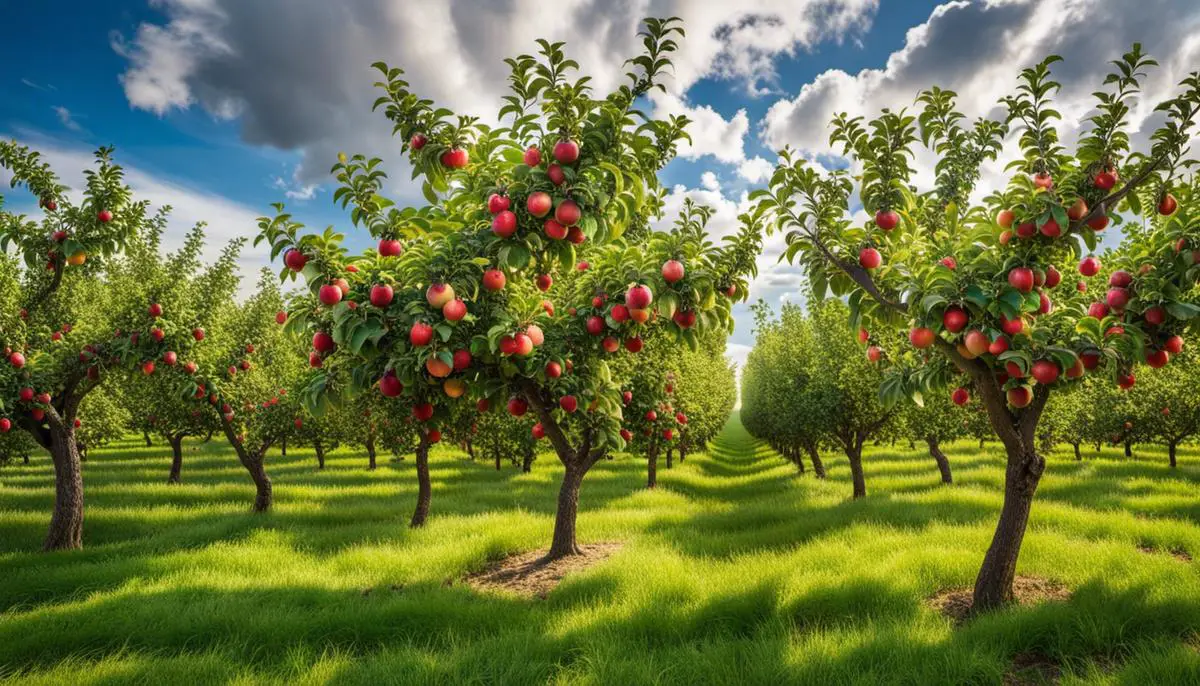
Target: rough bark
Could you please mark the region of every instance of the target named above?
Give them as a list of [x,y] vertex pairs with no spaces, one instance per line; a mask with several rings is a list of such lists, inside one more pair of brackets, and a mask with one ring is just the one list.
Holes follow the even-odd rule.
[[146,447],[152,447],[152,439],[147,431],[143,431],[143,437]]
[[648,455],[647,489],[652,489],[656,488],[657,482],[657,471],[658,447],[656,443],[649,449]]
[[680,443],[679,448],[679,463],[683,464],[685,460],[687,452],[690,446],[689,445],[689,440],[685,440]]
[[318,463],[318,469],[322,471],[325,467],[325,453],[323,443],[317,440],[313,445]]
[[429,513],[431,500],[431,485],[428,461],[428,456],[430,445],[430,441],[427,433],[422,433],[419,440],[415,455],[418,481],[418,496],[415,510],[410,522],[410,527],[415,528],[423,526]]
[[801,449],[797,446],[794,445],[789,447],[790,457],[798,469],[798,472],[802,475],[806,473],[806,468]]
[[66,422],[52,422],[49,430],[50,442],[49,450],[55,471],[55,500],[49,530],[42,549],[48,551],[82,548],[83,511],[84,507],[81,461],[71,425]]
[[816,444],[808,444],[806,447],[815,476],[820,479],[826,479],[826,474],[825,469]]
[[674,448],[668,445],[666,453],[666,465],[667,469],[673,469],[673,460]]
[[1168,444],[1168,449],[1169,463],[1171,468],[1177,468],[1177,443],[1171,440]]
[[1082,459],[1080,447],[1080,443],[1073,443],[1073,448],[1074,456],[1077,461],[1081,461]]
[[530,473],[533,461],[536,455],[531,451],[525,453],[523,457],[522,468],[522,472],[526,473]]
[[1124,443],[1124,454],[1126,458],[1132,458],[1131,442],[1127,440]]
[[942,484],[952,484],[952,477],[950,464],[945,454],[940,448],[940,442],[935,436],[928,436],[926,439],[930,454],[934,459],[938,467],[941,477]]
[[567,466],[559,492],[551,545],[546,557],[551,560],[581,553],[576,542],[576,523],[580,489],[586,470],[577,465],[573,464]]
[[374,434],[368,436],[365,443],[365,447],[369,460],[368,470],[375,470],[377,467],[377,455]]
[[172,451],[172,460],[171,467],[168,479],[168,484],[178,484],[181,480],[181,474],[183,455],[182,446],[184,438],[184,434],[177,434],[170,437],[169,441]]
[[853,498],[866,497],[865,479],[862,465],[861,442],[856,442],[855,444],[846,446],[845,452],[849,460],[852,474],[853,488]]
[[256,487],[256,496],[253,507],[254,512],[261,513],[269,511],[273,503],[273,496],[272,483],[266,472],[264,462],[265,456],[271,445],[271,441],[266,441],[255,451],[248,450],[238,438],[231,423],[222,417],[221,422],[221,428],[229,444],[233,446],[240,462],[247,471]]

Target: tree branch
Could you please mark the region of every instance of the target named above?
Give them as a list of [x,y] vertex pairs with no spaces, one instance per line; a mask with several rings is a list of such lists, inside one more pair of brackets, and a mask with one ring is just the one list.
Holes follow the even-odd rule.
[[1070,223],[1068,231],[1076,230],[1090,221],[1101,215],[1106,215],[1109,208],[1113,208],[1127,195],[1147,179],[1166,159],[1166,153],[1163,153],[1148,164],[1117,191],[1107,196],[1090,209],[1086,215],[1078,220]]
[[808,235],[809,239],[827,260],[848,276],[881,305],[902,314],[906,313],[908,308],[906,303],[897,302],[886,297],[880,290],[868,271],[859,265],[844,261],[838,257],[813,233],[809,230]]

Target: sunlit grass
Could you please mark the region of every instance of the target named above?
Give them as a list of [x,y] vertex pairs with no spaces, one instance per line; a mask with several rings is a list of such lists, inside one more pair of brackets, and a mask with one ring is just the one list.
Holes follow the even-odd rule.
[[1169,552],[1200,554],[1200,453],[1185,452],[1176,471],[1151,447],[1128,461],[1112,450],[1076,463],[1068,450],[1051,454],[1021,559],[1020,573],[1052,578],[1075,591],[1070,602],[1006,610],[956,628],[924,603],[938,589],[971,584],[998,513],[1003,472],[998,449],[963,443],[949,449],[956,484],[942,487],[932,459],[904,445],[873,447],[866,458],[868,498],[852,502],[846,460],[827,454],[828,481],[804,475],[747,435],[734,418],[717,444],[668,471],[660,461],[659,489],[644,490],[644,463],[625,456],[600,463],[584,482],[579,528],[582,541],[624,540],[616,556],[566,581],[543,601],[474,591],[461,578],[506,554],[548,544],[560,469],[551,456],[541,456],[531,474],[470,461],[442,446],[433,455],[434,511],[425,530],[406,528],[415,496],[413,464],[382,459],[378,471],[368,472],[364,455],[339,449],[320,472],[310,451],[270,459],[277,505],[270,515],[251,515],[252,485],[229,451],[217,442],[187,445],[182,485],[168,487],[169,449],[130,440],[94,452],[85,467],[87,510],[84,551],[38,554],[53,493],[47,460],[0,469],[0,674],[12,681],[35,683],[596,683],[999,683],[1018,653],[1037,653],[1062,666],[1066,683],[1200,683],[1200,655],[1192,646],[1200,621],[1200,581],[1196,567]]

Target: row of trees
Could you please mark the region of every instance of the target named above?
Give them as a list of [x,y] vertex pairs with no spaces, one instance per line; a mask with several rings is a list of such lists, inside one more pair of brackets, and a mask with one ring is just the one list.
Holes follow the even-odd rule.
[[411,92],[401,70],[381,65],[379,107],[393,123],[429,204],[402,208],[384,197],[380,160],[342,156],[332,170],[339,185],[333,197],[378,244],[360,255],[349,255],[336,232],[308,233],[282,209],[260,220],[258,237],[282,263],[282,282],[298,279],[308,287],[285,296],[278,281],[266,273],[247,300],[236,304],[238,239],[211,264],[202,265],[203,230],[197,226],[179,250],[164,255],[160,244],[168,215],[136,201],[105,148],[81,198],[70,194],[36,152],[14,144],[0,144],[0,162],[40,203],[40,220],[0,210],[0,332],[7,362],[0,365],[0,450],[20,452],[29,440],[51,452],[56,470],[56,502],[46,549],[75,548],[82,544],[84,400],[104,384],[119,398],[104,426],[111,433],[130,427],[165,438],[176,454],[170,478],[181,479],[181,443],[187,436],[221,436],[231,445],[256,486],[255,511],[270,509],[273,497],[265,456],[290,442],[312,445],[319,456],[339,442],[363,444],[373,465],[376,446],[400,452],[412,446],[420,490],[411,525],[421,526],[430,510],[429,447],[444,437],[485,455],[519,454],[527,469],[537,440],[546,439],[565,468],[550,557],[575,554],[575,515],[583,478],[596,461],[635,442],[630,403],[662,403],[679,429],[663,429],[655,435],[684,451],[712,437],[732,402],[731,370],[721,357],[733,300],[743,296],[761,241],[752,222],[717,245],[705,233],[708,211],[689,206],[672,231],[654,231],[664,192],[656,176],[686,137],[687,118],[650,119],[634,107],[668,67],[682,30],[675,18],[646,20],[642,54],[630,60],[629,82],[597,100],[560,43],[539,42],[539,54],[510,59],[512,93],[499,111],[500,129],[454,115]]

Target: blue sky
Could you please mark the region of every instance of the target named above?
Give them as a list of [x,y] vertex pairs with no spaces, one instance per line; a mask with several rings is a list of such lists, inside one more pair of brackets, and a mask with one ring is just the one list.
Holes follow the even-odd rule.
[[[157,200],[181,208],[179,235],[193,220],[208,219],[215,238],[254,233],[253,217],[282,200],[307,224],[345,226],[323,179],[338,149],[399,160],[381,116],[370,114],[370,62],[379,58],[407,69],[414,85],[458,110],[493,113],[504,75],[501,56],[531,48],[535,35],[562,39],[601,85],[620,76],[621,60],[633,52],[636,19],[647,14],[681,14],[688,30],[668,94],[652,102],[658,112],[685,112],[696,121],[696,145],[668,167],[663,177],[677,206],[685,196],[718,205],[718,231],[732,231],[739,201],[774,160],[773,150],[786,144],[827,165],[839,164],[825,140],[830,113],[845,109],[861,115],[910,104],[917,91],[935,83],[958,91],[967,114],[985,114],[1010,86],[1018,68],[1052,52],[1064,55],[1081,88],[1063,90],[1067,109],[1087,113],[1086,97],[1106,63],[1138,39],[1163,63],[1161,81],[1147,90],[1162,91],[1200,61],[1200,9],[1185,0],[1064,0],[1054,3],[1001,0],[939,3],[926,0],[744,0],[738,3],[656,0],[539,2],[464,0],[424,3],[418,13],[402,0],[255,0],[106,0],[5,2],[3,21],[8,30],[0,53],[0,133],[35,145],[65,164],[81,162],[97,145],[115,145],[134,182]],[[769,300],[796,299],[800,284],[793,270],[765,256],[752,295]],[[752,341],[748,312],[743,305],[730,352],[737,359]],[[417,201],[403,166],[395,166],[395,195]],[[261,254],[247,255],[247,272],[263,262]],[[531,33],[529,16],[543,18],[545,26]]]

